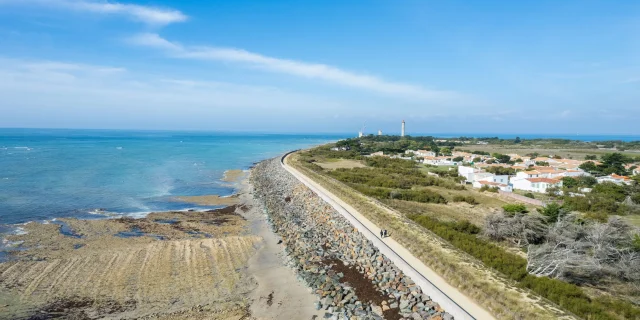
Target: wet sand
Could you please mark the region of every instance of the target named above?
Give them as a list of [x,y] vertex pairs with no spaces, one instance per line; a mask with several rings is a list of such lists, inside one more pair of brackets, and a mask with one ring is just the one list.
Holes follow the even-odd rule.
[[239,182],[248,175],[248,171],[238,170],[240,169],[235,169],[233,170],[229,170],[225,171],[222,179],[220,180],[227,182]]
[[217,195],[205,195],[203,196],[187,196],[175,197],[176,201],[186,202],[203,206],[216,206],[223,205],[228,206],[233,205],[241,203],[236,195],[230,196],[226,196],[222,197]]
[[[280,239],[276,234],[272,232],[267,221],[266,216],[261,207],[252,207],[242,214],[249,221],[250,233],[259,236],[264,240],[259,245],[257,253],[249,261],[248,273],[256,278],[258,286],[250,295],[250,313],[256,319],[321,319],[324,312],[316,310],[314,306],[316,298],[309,288],[298,281],[295,271],[291,268],[286,266],[287,255],[284,251],[284,245],[278,243]],[[240,199],[251,198],[251,186],[245,182]]]
[[13,252],[10,262],[0,263],[0,318],[23,319],[36,318],[113,319],[311,319],[316,313],[314,306],[315,296],[297,280],[294,271],[285,265],[286,256],[275,235],[270,231],[261,207],[256,204],[249,193],[251,188],[246,179],[239,183],[243,192],[233,197],[235,204],[225,208],[203,212],[168,212],[152,213],[141,219],[128,218],[95,220],[62,219],[50,224],[30,223],[23,227],[28,234],[8,236],[8,240],[22,243],[27,250]]

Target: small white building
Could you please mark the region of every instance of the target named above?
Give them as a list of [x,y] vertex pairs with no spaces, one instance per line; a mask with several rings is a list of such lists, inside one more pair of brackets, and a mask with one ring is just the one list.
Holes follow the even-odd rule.
[[531,178],[540,178],[542,174],[541,172],[534,170],[530,170],[528,171],[523,171],[517,172],[515,177],[512,180],[526,179]]
[[423,157],[436,157],[436,156],[435,152],[431,151],[423,150],[416,150],[418,151],[413,151],[416,156]]
[[474,174],[474,178],[473,182],[483,182],[481,181],[490,182],[494,182],[500,184],[509,184],[509,176],[507,175],[496,175],[491,173],[487,173],[485,172],[483,173],[479,173],[475,175]]
[[460,164],[459,162],[455,162],[451,160],[451,157],[439,156],[441,157],[432,157],[426,156],[428,157],[424,157],[423,163],[426,164],[437,166],[455,166]]
[[590,176],[590,174],[581,170],[567,170],[562,173],[563,178],[564,177],[573,177],[586,176]]
[[474,180],[473,177],[475,173],[482,172],[482,170],[471,167],[465,166],[458,166],[458,175],[464,177],[467,181],[471,181],[470,182]]
[[624,185],[629,185],[633,183],[633,180],[630,178],[625,176],[621,176],[616,174],[612,174],[610,175],[596,178],[598,182],[598,183],[611,182],[619,185],[626,184]]
[[548,188],[555,187],[562,187],[562,181],[557,179],[543,178],[529,178],[517,179],[513,178],[511,182],[513,189],[529,191],[541,193],[546,193]]

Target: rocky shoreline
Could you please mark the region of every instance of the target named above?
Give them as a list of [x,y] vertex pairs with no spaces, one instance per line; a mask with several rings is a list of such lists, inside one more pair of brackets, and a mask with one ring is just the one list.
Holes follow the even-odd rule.
[[409,277],[405,275],[368,240],[361,234],[345,219],[329,205],[307,188],[280,166],[279,158],[262,161],[252,170],[251,179],[254,190],[254,197],[263,205],[273,230],[280,236],[289,260],[289,265],[296,270],[299,279],[309,287],[317,295],[316,309],[324,311],[324,317],[334,319],[420,319],[449,320],[454,318],[447,313],[415,284]]

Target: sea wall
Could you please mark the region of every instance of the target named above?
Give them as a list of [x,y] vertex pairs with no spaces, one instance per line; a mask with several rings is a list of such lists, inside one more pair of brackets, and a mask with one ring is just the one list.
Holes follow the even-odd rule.
[[281,237],[291,267],[295,269],[300,280],[310,287],[317,296],[316,308],[325,310],[325,317],[339,319],[453,319],[409,278],[405,275],[368,240],[345,219],[329,205],[280,166],[279,159],[272,159],[261,162],[253,169],[251,178],[254,188],[254,197],[262,203],[273,230]]

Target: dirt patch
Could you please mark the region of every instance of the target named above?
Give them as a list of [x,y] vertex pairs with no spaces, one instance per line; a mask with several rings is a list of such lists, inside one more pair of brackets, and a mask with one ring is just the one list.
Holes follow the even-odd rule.
[[[329,259],[324,262],[329,265],[332,271],[344,274],[344,276],[339,280],[344,283],[348,283],[354,290],[359,301],[369,303],[373,305],[382,306],[383,302],[388,300],[388,297],[377,289],[369,279],[359,272],[352,266],[345,266],[342,261],[337,259]],[[398,320],[402,318],[397,307],[383,311],[384,318],[388,320]]]
[[318,165],[325,169],[333,170],[341,168],[346,168],[348,169],[353,168],[366,167],[366,165],[361,162],[356,160],[340,159],[341,160],[326,162],[316,162],[314,163]]

